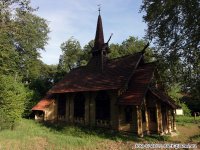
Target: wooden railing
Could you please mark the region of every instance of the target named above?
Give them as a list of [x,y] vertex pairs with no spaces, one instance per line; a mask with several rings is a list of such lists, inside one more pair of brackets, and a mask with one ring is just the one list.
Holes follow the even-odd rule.
[[65,121],[66,118],[64,118],[66,117],[62,115],[58,115],[58,120],[61,121]]
[[110,121],[106,120],[96,120],[96,126],[101,127],[110,127]]
[[83,124],[85,123],[85,121],[83,117],[74,117],[74,123]]

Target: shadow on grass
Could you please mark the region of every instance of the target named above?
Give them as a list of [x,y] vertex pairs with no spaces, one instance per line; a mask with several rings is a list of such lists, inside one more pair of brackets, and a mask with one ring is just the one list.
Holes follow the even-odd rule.
[[198,141],[199,143],[200,139],[200,134],[196,135],[189,137],[190,141],[195,141],[193,142]]
[[102,138],[104,139],[108,139],[116,141],[124,141],[122,142],[131,141],[138,142],[147,141],[151,142],[162,141],[166,141],[169,139],[168,136],[150,135],[146,136],[146,135],[142,138],[133,133],[124,132],[120,132],[108,129],[102,128],[93,127],[87,126],[75,125],[71,125],[67,124],[64,122],[55,123],[51,123],[43,122],[42,125],[43,125],[50,129],[50,131],[55,132],[59,132],[60,134],[64,134],[79,137],[84,138],[93,136],[94,137]]

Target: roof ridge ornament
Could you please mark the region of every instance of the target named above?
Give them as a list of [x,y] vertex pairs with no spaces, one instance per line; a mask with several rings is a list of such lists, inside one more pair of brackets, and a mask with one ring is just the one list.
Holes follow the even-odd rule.
[[150,44],[149,41],[145,46],[141,52],[143,54],[144,54],[146,49],[147,49]]
[[101,4],[96,5],[98,6],[99,15],[100,15],[101,9]]

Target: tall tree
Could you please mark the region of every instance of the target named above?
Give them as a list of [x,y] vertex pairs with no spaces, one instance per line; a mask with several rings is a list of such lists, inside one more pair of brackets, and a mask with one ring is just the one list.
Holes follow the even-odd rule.
[[[6,106],[3,111],[6,110],[4,114],[8,117],[12,108],[15,113],[15,108],[11,99],[7,94],[9,94],[15,101],[20,103],[19,99],[23,100],[26,99],[25,103],[27,108],[27,103],[36,100],[33,98],[39,97],[47,90],[51,84],[51,77],[43,73],[44,68],[48,68],[39,60],[40,56],[40,50],[44,50],[44,47],[47,43],[49,30],[47,21],[33,13],[38,9],[33,9],[30,5],[30,0],[1,0],[0,3],[0,77],[3,73],[3,77],[9,84],[13,82],[13,87],[10,85],[6,86],[2,84],[0,92],[0,101],[5,101]],[[24,94],[22,90],[16,87],[23,88],[23,83],[32,90],[33,90],[33,94],[28,98],[21,97],[20,94]],[[37,85],[43,85],[45,81],[46,85],[45,88],[38,88],[40,87],[35,85],[37,81]],[[1,106],[0,111],[2,111],[2,107]],[[8,76],[8,79],[5,77]],[[28,91],[24,91],[28,93]],[[5,92],[8,91],[8,93]]]
[[198,0],[144,0],[140,10],[146,12],[144,19],[148,26],[146,37],[154,42],[156,52],[162,63],[165,67],[165,71],[169,73],[164,77],[169,79],[167,80],[174,83],[181,83],[183,88],[187,91],[192,92],[200,98],[199,89],[198,85],[200,78],[200,16],[200,1]]
[[27,77],[31,69],[29,65],[33,66],[33,61],[38,61],[40,55],[39,51],[43,49],[45,44],[47,43],[48,37],[47,35],[49,31],[48,25],[46,20],[35,15],[34,13],[35,9],[31,8],[29,0],[2,0],[0,3],[0,62],[1,60],[0,69],[0,73],[7,74],[17,74],[22,76]]

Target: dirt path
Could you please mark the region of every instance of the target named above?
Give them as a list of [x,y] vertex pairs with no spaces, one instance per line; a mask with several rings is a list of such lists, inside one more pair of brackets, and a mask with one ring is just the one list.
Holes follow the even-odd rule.
[[173,141],[182,142],[180,143],[187,142],[191,142],[191,139],[190,138],[196,135],[199,135],[200,133],[200,131],[199,124],[187,124],[183,126],[179,125],[177,127],[177,134],[179,135],[171,137],[171,140]]

